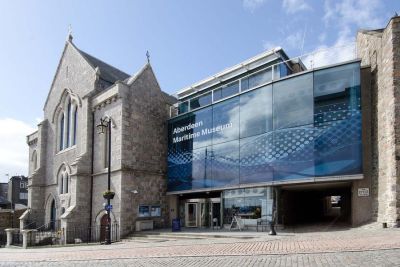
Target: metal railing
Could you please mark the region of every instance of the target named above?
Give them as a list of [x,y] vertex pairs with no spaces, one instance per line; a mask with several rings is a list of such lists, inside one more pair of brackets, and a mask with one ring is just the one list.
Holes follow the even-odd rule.
[[31,229],[35,229],[37,228],[37,224],[36,222],[32,222],[28,221],[27,221],[25,226],[24,224],[24,229],[31,230]]
[[23,241],[23,237],[21,233],[18,230],[17,232],[13,232],[12,235],[12,240],[11,245],[16,246],[22,246]]
[[55,231],[59,231],[60,229],[60,221],[51,221],[35,229],[39,232]]
[[[92,227],[84,226],[70,226],[66,231],[66,244],[89,243],[101,243],[105,241],[106,234],[106,230],[105,226],[90,226]],[[119,224],[111,224],[111,242],[116,242],[120,240],[119,231]]]

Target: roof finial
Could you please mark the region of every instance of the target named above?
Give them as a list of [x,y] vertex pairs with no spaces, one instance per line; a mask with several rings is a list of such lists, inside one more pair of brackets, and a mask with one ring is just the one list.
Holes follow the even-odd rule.
[[150,63],[150,54],[148,50],[147,49],[146,55],[148,63]]
[[70,41],[71,42],[73,38],[72,33],[72,28],[71,24],[69,24],[68,29],[68,41]]

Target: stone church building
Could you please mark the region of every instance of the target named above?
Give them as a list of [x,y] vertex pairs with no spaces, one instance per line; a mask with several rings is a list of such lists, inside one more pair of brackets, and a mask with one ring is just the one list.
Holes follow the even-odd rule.
[[165,197],[166,185],[166,153],[167,144],[166,123],[169,113],[169,108],[174,99],[161,90],[150,64],[145,64],[135,75],[129,75],[80,50],[72,41],[71,34],[67,40],[44,106],[44,119],[38,126],[38,130],[27,137],[29,148],[29,210],[21,218],[26,223],[35,222],[36,227],[56,223],[64,229],[73,226],[87,227],[101,224],[106,215],[104,204],[103,192],[107,190],[108,155],[107,134],[99,135],[95,130],[101,119],[112,118],[111,140],[111,191],[115,191],[115,197],[112,201],[111,221],[120,225],[121,236],[131,231],[138,216],[139,204],[146,204],[156,210],[157,215],[153,219],[155,226],[163,226],[168,219]]

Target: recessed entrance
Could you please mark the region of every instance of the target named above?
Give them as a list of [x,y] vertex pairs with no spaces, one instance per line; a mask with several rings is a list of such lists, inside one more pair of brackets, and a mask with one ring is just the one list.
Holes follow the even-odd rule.
[[281,216],[279,216],[280,223],[287,225],[314,224],[317,223],[327,224],[331,226],[344,225],[350,224],[351,218],[351,187],[347,184],[322,184],[312,187],[308,187],[304,186],[300,187],[287,187],[280,191],[280,207]]
[[198,219],[198,215],[197,217],[198,211],[198,203],[186,203],[185,216],[185,226],[188,227],[197,227],[198,225],[197,223]]

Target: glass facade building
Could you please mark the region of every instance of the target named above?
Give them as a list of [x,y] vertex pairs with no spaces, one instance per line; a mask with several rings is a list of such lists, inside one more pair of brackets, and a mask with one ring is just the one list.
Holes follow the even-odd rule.
[[[272,79],[274,71],[270,74],[242,78],[232,82],[226,86],[214,90],[213,94],[207,93],[180,103],[179,108],[180,115],[168,121],[168,192],[175,192],[193,190],[208,190],[273,184],[288,181],[303,181],[308,179],[357,174],[362,174],[360,67],[359,61],[327,68],[303,72],[285,77],[288,71],[282,68],[275,70],[283,78]],[[268,194],[264,191],[248,193],[248,195]],[[229,193],[225,190],[224,194],[240,195],[246,192]],[[264,204],[259,202],[256,207]],[[230,201],[227,196],[224,201]]]

